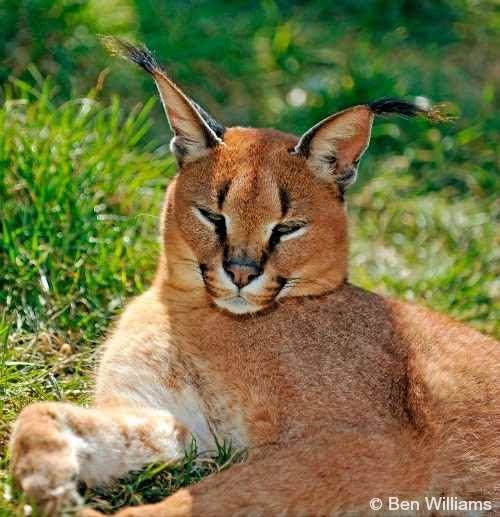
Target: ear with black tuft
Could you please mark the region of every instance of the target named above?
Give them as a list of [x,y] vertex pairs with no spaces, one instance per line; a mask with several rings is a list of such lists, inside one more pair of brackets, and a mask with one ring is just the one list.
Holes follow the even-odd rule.
[[356,106],[328,117],[314,126],[303,135],[292,153],[303,156],[316,175],[323,179],[337,184],[341,193],[356,180],[358,163],[369,144],[374,115],[397,114],[408,117],[421,116],[433,121],[440,122],[450,119],[437,108],[425,108],[400,99],[386,98],[364,105]]
[[303,156],[314,173],[322,179],[337,184],[341,193],[356,180],[359,160],[368,146],[374,114],[365,106],[357,106],[333,115],[323,120],[314,126],[301,137],[293,152],[295,154]]
[[174,133],[174,137],[171,142],[171,148],[176,157],[179,164],[187,163],[208,155],[215,147],[222,144],[225,128],[214,120],[208,113],[186,95],[182,91],[175,83],[171,81],[148,49],[143,45],[135,46],[122,39],[113,37],[102,37],[104,44],[112,53],[125,58],[138,65],[151,75],[156,83],[165,112],[171,128]]

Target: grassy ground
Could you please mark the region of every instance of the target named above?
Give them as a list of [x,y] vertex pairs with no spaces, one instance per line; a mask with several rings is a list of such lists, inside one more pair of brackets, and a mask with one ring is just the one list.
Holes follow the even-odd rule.
[[[121,109],[116,98],[101,105],[94,90],[87,98],[55,103],[49,82],[41,82],[35,87],[18,81],[0,109],[0,403],[2,415],[0,427],[0,515],[22,514],[24,502],[11,493],[8,482],[6,450],[10,424],[24,405],[37,400],[63,400],[87,404],[91,388],[94,350],[127,297],[145,289],[153,271],[157,252],[157,225],[162,193],[175,168],[165,147],[147,139],[151,103],[131,113]],[[351,279],[366,288],[419,302],[448,313],[484,331],[500,337],[500,282],[499,278],[500,226],[499,182],[495,170],[496,153],[494,127],[485,123],[481,126],[433,127],[418,121],[390,120],[378,121],[369,155],[361,167],[361,182],[349,198],[353,237]],[[224,444],[211,459],[196,457],[196,451],[189,451],[184,464],[174,469],[156,465],[107,489],[83,494],[87,501],[106,511],[122,505],[156,500],[214,470],[225,467],[234,457]],[[408,127],[418,139],[410,142]]]

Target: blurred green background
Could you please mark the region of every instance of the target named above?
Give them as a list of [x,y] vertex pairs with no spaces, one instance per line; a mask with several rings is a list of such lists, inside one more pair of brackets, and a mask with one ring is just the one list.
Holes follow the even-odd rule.
[[[447,110],[457,118],[451,123],[436,126],[422,120],[382,118],[375,123],[371,146],[362,163],[358,181],[347,198],[352,224],[351,279],[365,288],[423,303],[500,337],[500,230],[498,117],[500,74],[500,6],[494,0],[373,0],[305,1],[27,0],[0,0],[0,410],[0,450],[5,452],[10,422],[26,403],[42,399],[88,402],[94,349],[127,297],[146,288],[156,261],[158,213],[164,189],[175,168],[168,150],[169,132],[150,78],[132,66],[106,54],[97,34],[111,34],[145,42],[184,89],[225,125],[271,126],[299,134],[320,119],[347,106],[387,96],[447,104]],[[189,474],[158,479],[148,475],[115,486],[114,491],[86,494],[87,500],[104,510],[161,497],[178,486],[202,475],[189,463]],[[10,493],[5,455],[0,466],[0,515],[11,515],[22,510],[22,501]]]

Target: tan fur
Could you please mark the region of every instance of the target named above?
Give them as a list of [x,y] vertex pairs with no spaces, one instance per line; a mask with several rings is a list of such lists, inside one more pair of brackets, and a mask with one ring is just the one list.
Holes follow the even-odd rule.
[[[298,144],[298,138],[272,130],[234,128],[227,130],[221,144],[200,158],[185,161],[168,188],[163,214],[161,258],[153,287],[130,303],[104,346],[97,377],[94,408],[88,409],[57,403],[31,405],[20,414],[12,436],[12,473],[24,490],[53,513],[73,495],[77,478],[99,484],[154,460],[177,460],[193,435],[202,449],[213,449],[215,437],[249,449],[249,461],[178,492],[157,505],[126,509],[120,516],[286,516],[368,515],[370,498],[395,496],[420,501],[431,495],[497,501],[500,497],[500,345],[496,341],[447,318],[411,304],[388,300],[347,283],[347,215],[336,184],[317,172],[307,159],[289,152]],[[225,255],[260,262],[264,256],[272,225],[299,218],[307,221],[307,232],[279,244],[268,257],[262,276],[241,290],[247,314],[231,313],[234,290],[221,266]],[[372,119],[357,107],[355,120],[365,120],[352,134],[343,125],[335,136],[343,139],[339,158],[352,162],[367,145]],[[212,228],[194,211],[198,205],[226,215],[228,237],[223,246]],[[280,191],[287,192],[291,206],[283,219]],[[222,208],[218,206],[221,191],[226,193]],[[290,280],[284,288],[280,277]],[[382,510],[377,515],[396,515]]]

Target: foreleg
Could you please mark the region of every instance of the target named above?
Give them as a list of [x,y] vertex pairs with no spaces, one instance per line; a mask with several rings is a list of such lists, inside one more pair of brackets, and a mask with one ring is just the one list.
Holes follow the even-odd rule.
[[90,484],[103,483],[137,469],[152,461],[175,461],[181,459],[191,439],[191,433],[166,411],[123,407],[83,408],[63,403],[37,403],[24,408],[15,424],[11,440],[11,468],[14,478],[29,498],[34,499],[46,513],[55,514],[65,502],[75,497],[77,480]]

